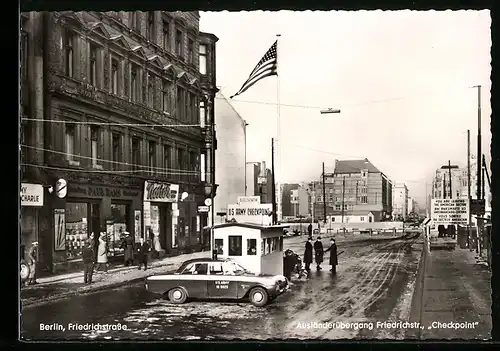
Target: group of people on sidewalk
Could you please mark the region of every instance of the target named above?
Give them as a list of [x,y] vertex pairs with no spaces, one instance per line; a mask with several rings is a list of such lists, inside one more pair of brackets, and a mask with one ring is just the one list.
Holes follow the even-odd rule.
[[334,274],[336,273],[336,267],[338,263],[337,255],[337,248],[336,244],[335,239],[331,238],[330,243],[330,247],[324,250],[322,242],[321,237],[317,237],[316,242],[312,243],[314,238],[309,237],[305,245],[304,260],[306,272],[310,272],[310,266],[313,261],[313,250],[314,254],[315,262],[317,266],[317,270],[322,270],[321,265],[324,259],[324,252],[330,252],[329,263],[332,267],[330,271]]
[[[96,243],[94,233],[91,234],[82,251],[82,256],[84,267],[84,284],[91,284],[92,282],[94,271],[99,272],[108,273],[108,246],[105,232],[101,232]],[[124,249],[124,265],[127,266],[134,265],[134,255],[138,265],[139,271],[143,265],[145,270],[147,270],[148,258],[151,247],[142,237],[138,244],[134,244],[134,240],[131,236],[129,232],[123,232],[124,236],[120,248]]]

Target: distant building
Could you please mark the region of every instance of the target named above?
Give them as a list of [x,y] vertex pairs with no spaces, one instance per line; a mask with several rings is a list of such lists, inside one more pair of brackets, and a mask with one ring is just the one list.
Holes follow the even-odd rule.
[[[374,222],[390,220],[392,213],[392,183],[387,176],[375,167],[366,157],[364,160],[355,160],[335,161],[335,169],[334,174],[325,174],[326,208],[326,217],[333,222],[349,223],[347,222]],[[314,182],[314,218],[324,220],[323,186],[321,182]]]
[[216,216],[214,219],[214,223],[224,222],[225,215],[227,210],[227,204],[237,204],[237,196],[245,196],[245,165],[246,161],[245,148],[245,143],[246,121],[241,117],[222,93],[218,92],[216,96],[215,113],[216,132],[220,141],[215,152],[215,173],[217,177],[218,186],[217,193],[214,199],[214,208]]
[[418,214],[420,213],[420,208],[418,202],[414,199],[412,199],[412,212]]
[[310,207],[309,202],[309,195],[307,187],[299,183],[297,189],[291,190],[290,202],[292,206],[293,217],[297,218],[298,217],[304,217],[308,216]]
[[246,196],[254,196],[256,195],[256,191],[258,191],[258,179],[260,172],[260,163],[256,162],[247,162],[246,171],[246,181],[247,185],[246,192]]
[[258,177],[257,185],[257,190],[253,196],[261,196],[261,203],[273,203],[273,193],[272,188],[273,190],[272,181],[273,177],[272,176],[272,171],[266,167],[266,162],[262,161],[260,164],[260,171]]
[[[408,214],[412,213],[413,211],[413,198],[409,197],[408,198]],[[393,201],[393,207],[394,205],[394,199]]]
[[393,200],[393,209],[392,213],[393,219],[398,220],[407,220],[409,212],[408,209],[409,204],[408,193],[408,189],[405,183],[400,183],[396,182],[393,186],[392,196]]

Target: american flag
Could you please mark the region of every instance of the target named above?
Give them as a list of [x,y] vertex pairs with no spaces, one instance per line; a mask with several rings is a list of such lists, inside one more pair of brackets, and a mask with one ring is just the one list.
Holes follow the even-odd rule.
[[239,95],[243,93],[260,80],[270,76],[277,75],[277,40],[270,48],[252,71],[247,80],[240,89],[237,93],[230,97],[231,99],[235,96]]

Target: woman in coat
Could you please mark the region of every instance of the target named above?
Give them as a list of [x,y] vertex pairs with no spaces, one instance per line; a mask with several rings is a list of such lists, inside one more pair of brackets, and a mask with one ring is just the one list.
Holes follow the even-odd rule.
[[133,265],[133,261],[134,259],[133,257],[134,241],[129,232],[124,232],[125,236],[121,246],[124,250],[124,265],[126,266]]
[[329,263],[332,267],[330,271],[334,274],[336,274],[336,265],[338,264],[337,253],[337,247],[334,239],[331,239],[330,246],[325,252],[330,252],[330,256]]
[[103,268],[104,273],[107,273],[107,261],[108,263],[107,252],[108,252],[107,245],[105,238],[106,233],[101,233],[98,239],[99,243],[98,244],[97,263],[97,267],[96,269],[97,271],[101,269],[102,266]]
[[313,251],[312,238],[310,237],[309,236],[308,240],[305,245],[305,249],[304,258],[305,268],[308,273],[309,273],[310,269],[310,264],[312,263],[313,255]]
[[320,266],[323,261],[324,251],[323,246],[321,241],[321,237],[318,237],[316,242],[314,244],[315,257],[315,261],[317,265],[317,270],[321,270],[321,268]]

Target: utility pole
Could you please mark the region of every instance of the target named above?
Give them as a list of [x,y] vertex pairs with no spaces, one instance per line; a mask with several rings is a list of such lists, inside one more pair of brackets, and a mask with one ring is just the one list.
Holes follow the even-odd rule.
[[[482,175],[481,158],[482,152],[481,145],[482,141],[481,134],[481,85],[477,85],[476,88],[478,88],[478,102],[477,100],[478,107],[477,146],[477,181],[476,185],[477,187],[476,191],[477,199],[481,201],[481,179]],[[476,251],[481,258],[481,253],[480,242],[482,226],[482,219],[477,218],[476,223],[477,221],[477,236],[476,234],[477,240]]]
[[472,251],[471,243],[470,239],[471,235],[470,231],[472,222],[471,203],[471,179],[470,158],[470,130],[467,130],[467,171],[468,183],[467,181],[468,187],[468,200],[469,204],[468,223],[467,234],[468,242],[467,240],[470,250]]
[[485,169],[484,155],[483,154],[483,159],[482,176],[482,188],[481,190],[482,196],[480,197],[486,201],[485,192],[485,186],[486,180],[485,171],[486,167]]
[[327,208],[326,205],[326,198],[325,173],[325,164],[323,161],[322,166],[322,178],[323,196],[323,212],[324,216],[323,217],[326,225]]
[[345,176],[343,176],[342,181],[342,209],[341,222],[344,223],[344,202],[345,186]]
[[277,224],[277,216],[276,195],[275,174],[274,149],[274,138],[272,138],[271,142],[272,156],[271,160],[272,168],[272,220],[273,224]]
[[448,163],[449,175],[449,183],[450,199],[452,199],[453,198],[452,193],[452,177],[451,166],[451,162],[450,159]]

